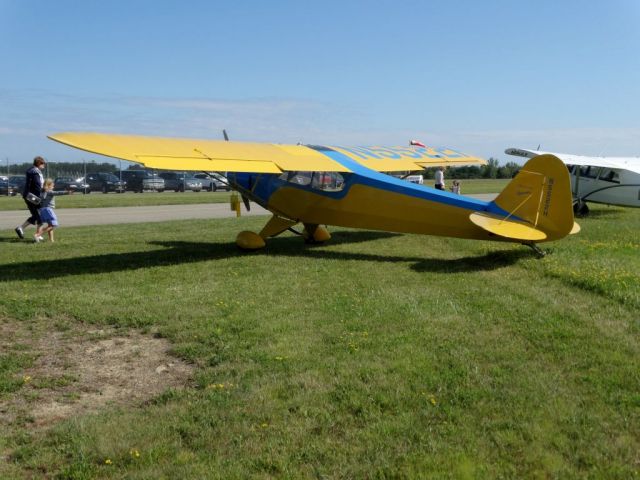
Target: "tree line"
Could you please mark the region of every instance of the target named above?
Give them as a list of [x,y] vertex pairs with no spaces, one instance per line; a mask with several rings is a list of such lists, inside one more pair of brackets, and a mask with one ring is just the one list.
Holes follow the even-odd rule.
[[[106,162],[99,163],[94,161],[84,163],[72,162],[48,162],[45,169],[44,174],[47,177],[69,177],[78,178],[83,177],[87,173],[112,173],[117,175],[119,170],[118,166],[112,163]],[[23,175],[29,168],[33,166],[33,162],[27,162],[20,164],[13,164],[8,167],[8,174],[12,176],[17,175]],[[145,168],[137,164],[130,164],[127,169],[140,169]],[[0,174],[7,175],[7,168],[0,168]]]
[[[508,162],[500,167],[498,159],[491,157],[485,165],[479,165],[457,166],[448,167],[446,171],[446,177],[453,179],[495,179],[512,178],[520,171],[521,166],[515,162]],[[433,178],[437,167],[427,168],[424,175],[428,178]]]
[[[514,162],[508,162],[500,167],[498,159],[491,157],[485,165],[475,165],[451,167],[447,168],[447,177],[453,179],[467,179],[484,178],[488,179],[503,178],[512,178],[519,170],[521,166]],[[84,164],[75,162],[49,162],[44,173],[46,177],[55,177],[66,176],[77,178],[84,176],[86,167],[86,173],[104,172],[117,174],[119,170],[117,165],[107,162],[98,163],[93,161]],[[22,175],[33,163],[23,163],[9,166],[10,175]],[[426,169],[423,175],[426,177],[434,178],[436,167]],[[137,169],[144,168],[136,164],[130,164],[127,169]],[[2,174],[6,174],[6,171],[1,170]]]

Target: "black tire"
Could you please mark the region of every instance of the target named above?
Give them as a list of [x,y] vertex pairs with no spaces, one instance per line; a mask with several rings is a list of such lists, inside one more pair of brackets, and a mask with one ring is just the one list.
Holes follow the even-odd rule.
[[174,189],[175,192],[177,193],[181,190],[178,188]]
[[579,201],[574,204],[574,212],[575,216],[580,218],[588,216],[589,212],[589,208],[586,202],[580,201]]

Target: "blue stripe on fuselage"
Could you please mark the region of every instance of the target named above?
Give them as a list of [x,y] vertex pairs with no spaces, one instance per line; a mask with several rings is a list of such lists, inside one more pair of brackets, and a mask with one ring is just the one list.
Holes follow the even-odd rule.
[[[485,211],[506,217],[509,213],[500,208],[492,202],[486,202],[469,197],[418,185],[368,168],[340,152],[326,147],[307,146],[332,159],[352,171],[354,173],[342,173],[345,180],[344,189],[336,192],[330,192],[288,182],[280,178],[280,174],[229,173],[228,178],[238,186],[244,189],[246,194],[257,203],[266,208],[271,195],[281,187],[285,186],[313,192],[318,195],[336,199],[344,198],[348,193],[350,188],[356,184],[365,185],[372,188],[398,193],[473,211]],[[512,216],[517,221],[518,217]]]
[[468,197],[418,185],[368,168],[337,151],[325,148],[309,146],[349,169],[353,172],[354,177],[345,188],[345,190],[355,184],[360,184],[379,189],[408,195],[419,198],[473,211],[486,211],[506,216],[508,213],[491,202],[486,202]]

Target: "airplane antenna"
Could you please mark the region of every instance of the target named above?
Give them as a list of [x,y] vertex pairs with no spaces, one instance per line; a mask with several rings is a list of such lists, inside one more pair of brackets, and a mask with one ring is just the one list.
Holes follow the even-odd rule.
[[223,128],[223,133],[224,139],[225,141],[229,141],[229,139],[228,135],[225,128],[224,130]]

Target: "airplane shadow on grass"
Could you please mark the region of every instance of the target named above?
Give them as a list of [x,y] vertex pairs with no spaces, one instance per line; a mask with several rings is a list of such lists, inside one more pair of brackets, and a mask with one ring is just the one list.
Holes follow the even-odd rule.
[[[181,241],[153,241],[148,244],[164,248],[148,251],[106,254],[11,264],[9,269],[0,270],[0,281],[40,280],[77,275],[96,274],[135,270],[152,267],[176,265],[238,257],[252,256],[257,259],[261,256],[305,257],[321,260],[353,260],[383,262],[404,262],[413,264],[409,267],[418,272],[438,272],[443,273],[487,271],[512,265],[522,258],[532,256],[529,251],[522,249],[491,252],[484,255],[450,259],[337,251],[324,249],[319,245],[305,245],[299,237],[282,237],[269,240],[266,249],[253,252],[246,252],[239,250],[234,242],[220,243]],[[357,243],[394,237],[400,235],[386,232],[356,231],[354,232],[336,232],[327,246]]]

